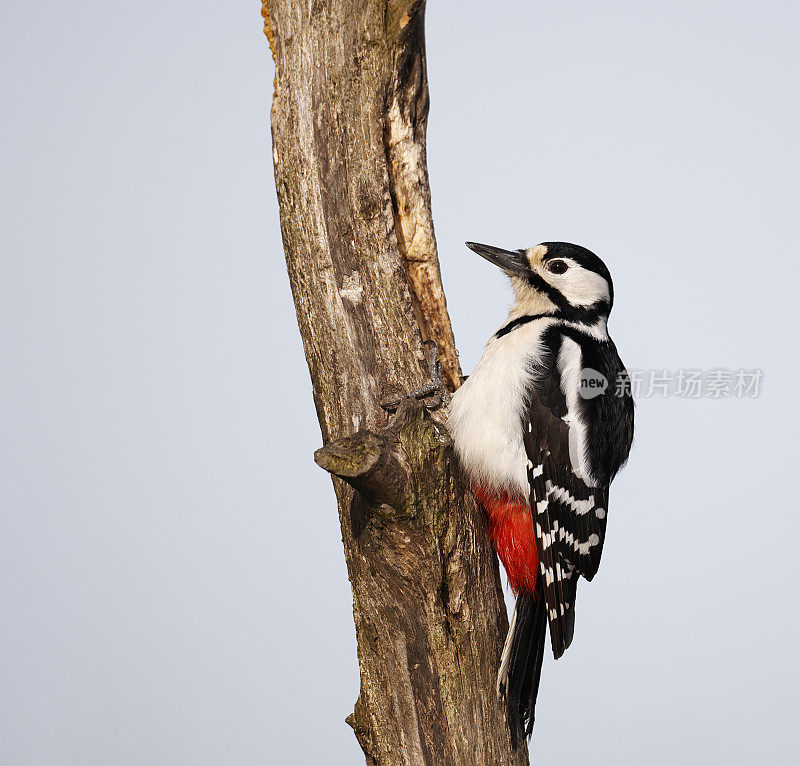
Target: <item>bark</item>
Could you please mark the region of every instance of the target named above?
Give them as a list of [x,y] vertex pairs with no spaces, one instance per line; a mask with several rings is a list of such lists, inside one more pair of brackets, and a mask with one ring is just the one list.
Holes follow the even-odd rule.
[[267,0],[263,7],[265,29],[276,64],[275,93],[271,112],[274,166],[286,260],[324,444],[314,459],[333,475],[348,573],[352,585],[362,691],[348,720],[370,764],[527,764],[527,752],[512,748],[503,710],[495,695],[495,679],[507,623],[496,558],[487,539],[485,519],[459,473],[442,415],[406,398],[391,419],[379,404],[428,382],[425,340],[437,341],[445,379],[452,390],[461,381],[458,360],[441,282],[431,213],[425,149],[428,96],[424,50],[423,3],[392,0]]

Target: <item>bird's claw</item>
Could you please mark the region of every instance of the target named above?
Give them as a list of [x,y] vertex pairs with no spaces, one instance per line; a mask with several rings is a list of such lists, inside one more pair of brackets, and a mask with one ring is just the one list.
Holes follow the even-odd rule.
[[396,410],[403,398],[413,398],[419,400],[423,400],[433,397],[430,402],[424,402],[427,409],[434,410],[443,405],[449,403],[450,393],[442,377],[442,370],[438,355],[438,347],[434,340],[428,340],[424,342],[428,347],[428,358],[429,370],[431,378],[430,382],[411,392],[405,397],[381,404],[382,409],[391,412]]

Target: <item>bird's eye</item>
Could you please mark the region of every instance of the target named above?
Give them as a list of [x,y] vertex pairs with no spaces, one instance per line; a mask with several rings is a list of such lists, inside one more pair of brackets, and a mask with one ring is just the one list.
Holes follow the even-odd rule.
[[568,268],[568,264],[564,260],[557,259],[547,262],[547,270],[551,273],[559,275],[565,273]]

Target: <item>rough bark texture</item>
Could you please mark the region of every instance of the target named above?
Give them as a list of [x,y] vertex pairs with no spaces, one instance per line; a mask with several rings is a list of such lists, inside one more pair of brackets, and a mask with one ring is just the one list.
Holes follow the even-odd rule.
[[352,587],[362,689],[349,720],[370,764],[527,764],[527,752],[512,749],[504,713],[495,695],[495,679],[507,624],[496,559],[487,540],[484,518],[458,474],[450,439],[438,415],[431,416],[419,403],[406,398],[390,420],[379,404],[425,383],[428,376],[423,340],[437,341],[446,381],[454,389],[461,375],[441,284],[432,222],[425,156],[425,135],[428,101],[423,32],[424,3],[397,0],[269,0],[263,4],[266,31],[277,67],[272,112],[273,155],[286,260],[325,446],[314,455],[318,463],[334,475],[347,568]]

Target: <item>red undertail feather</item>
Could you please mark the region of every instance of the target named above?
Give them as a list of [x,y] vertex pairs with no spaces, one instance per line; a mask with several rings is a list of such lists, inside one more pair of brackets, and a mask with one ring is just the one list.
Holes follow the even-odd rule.
[[490,524],[489,529],[493,544],[507,573],[509,584],[515,595],[524,592],[532,595],[536,594],[536,585],[539,569],[539,563],[532,515],[527,501],[521,496],[511,496],[505,493],[498,493],[481,485],[475,485],[473,490],[477,499],[487,512]]

